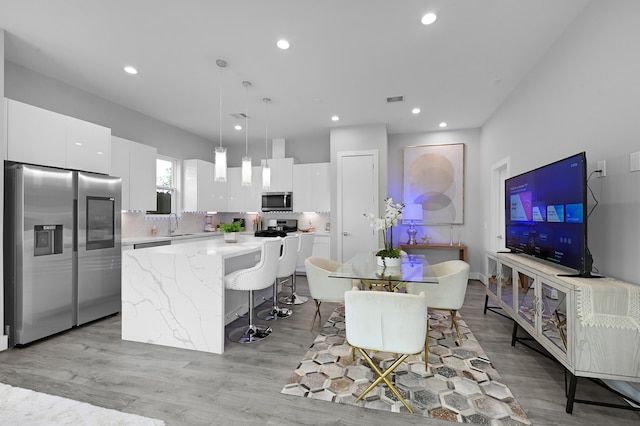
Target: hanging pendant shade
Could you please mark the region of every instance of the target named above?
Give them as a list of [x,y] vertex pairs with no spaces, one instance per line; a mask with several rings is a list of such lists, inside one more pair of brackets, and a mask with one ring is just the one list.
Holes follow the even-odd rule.
[[226,148],[222,147],[215,147],[215,158],[214,177],[216,182],[226,182],[227,162],[227,152]]
[[242,159],[242,165],[241,174],[242,178],[241,185],[250,187],[252,184],[252,162],[251,157],[243,156]]
[[271,184],[271,170],[267,162],[265,160],[265,164],[262,169],[262,176],[263,190],[266,190],[264,191],[270,190]]

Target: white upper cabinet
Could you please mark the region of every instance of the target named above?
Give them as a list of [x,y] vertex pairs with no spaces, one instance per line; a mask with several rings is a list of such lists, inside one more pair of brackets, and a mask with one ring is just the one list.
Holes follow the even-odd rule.
[[66,164],[66,123],[65,116],[57,113],[12,100],[7,99],[7,159],[11,161],[29,163],[64,168]]
[[330,194],[329,163],[313,163],[309,164],[299,164],[293,165],[293,203],[294,211],[299,212],[315,211],[316,212],[326,212],[330,211]]
[[[293,191],[293,158],[277,158],[275,159],[269,159],[268,163],[271,170],[271,186],[268,192],[289,192]],[[263,159],[260,165],[264,165],[265,160]]]
[[197,159],[183,160],[183,211],[227,211],[226,183],[214,183],[214,164],[209,162]]
[[311,176],[310,183],[311,181],[312,207],[311,211],[322,212],[328,212],[331,210],[330,201],[330,163],[311,163]]
[[111,176],[122,177],[122,209],[126,210],[153,211],[157,209],[156,184],[156,170],[157,148],[117,137],[112,137],[111,154]]
[[66,136],[66,167],[71,169],[84,170],[99,173],[109,174],[111,166],[111,129],[71,117],[65,117],[67,133]]
[[261,194],[262,190],[261,183],[261,174],[262,168],[255,165],[252,169],[252,186],[242,186],[241,181],[241,167],[234,167],[228,168],[227,178],[228,200],[228,212],[259,212],[261,209]]
[[110,129],[108,128],[16,101],[7,99],[7,158],[11,161],[28,163],[100,173],[109,174],[111,164]]

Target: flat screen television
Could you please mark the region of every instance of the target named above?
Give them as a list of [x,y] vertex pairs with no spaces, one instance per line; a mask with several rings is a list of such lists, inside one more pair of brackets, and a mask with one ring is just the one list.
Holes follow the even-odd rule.
[[587,245],[587,187],[586,154],[583,152],[510,178],[505,181],[505,202],[506,248],[513,252],[523,253],[577,270],[577,276],[592,277],[592,258]]

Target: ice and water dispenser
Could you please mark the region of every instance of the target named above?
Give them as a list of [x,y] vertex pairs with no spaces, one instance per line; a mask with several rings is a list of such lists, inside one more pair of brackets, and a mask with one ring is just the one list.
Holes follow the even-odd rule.
[[34,256],[41,256],[63,253],[63,225],[34,225]]

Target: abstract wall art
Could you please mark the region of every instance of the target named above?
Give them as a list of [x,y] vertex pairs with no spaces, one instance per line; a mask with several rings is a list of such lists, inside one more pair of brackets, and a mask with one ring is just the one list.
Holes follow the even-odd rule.
[[408,204],[421,204],[423,209],[423,224],[428,225],[463,224],[464,184],[464,143],[455,144],[414,146],[405,147],[403,151],[403,203]]

